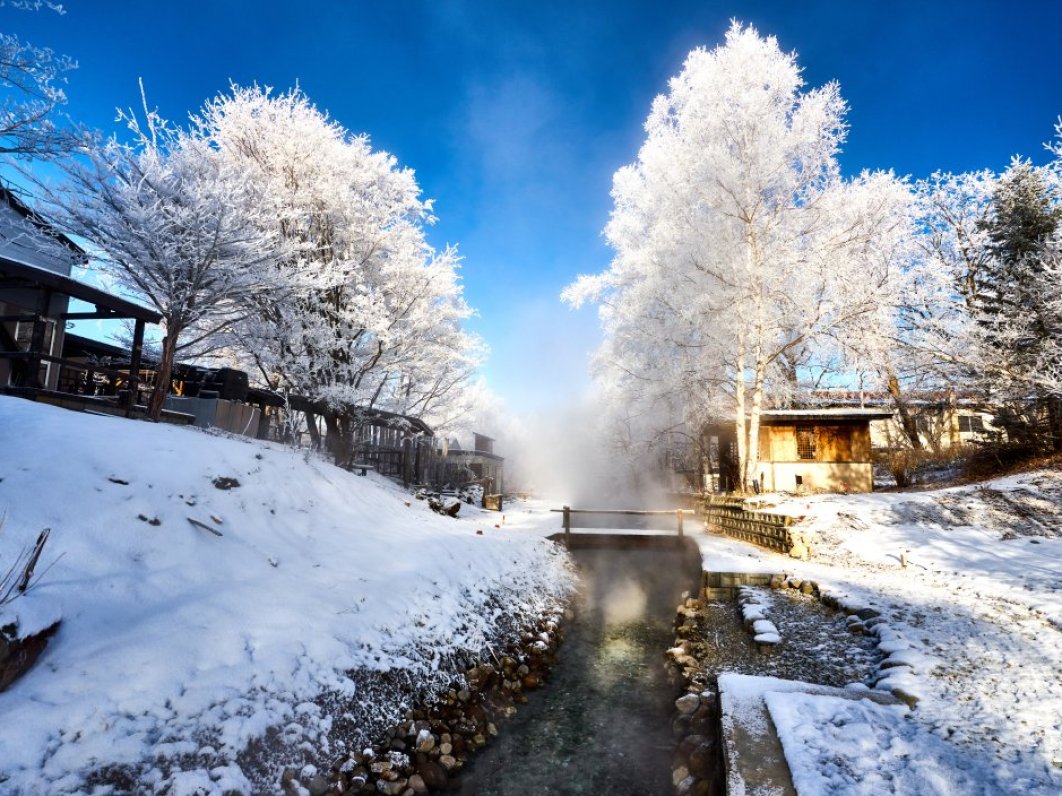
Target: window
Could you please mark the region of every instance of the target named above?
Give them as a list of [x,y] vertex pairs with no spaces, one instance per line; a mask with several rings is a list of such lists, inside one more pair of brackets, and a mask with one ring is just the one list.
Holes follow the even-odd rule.
[[973,416],[958,416],[958,424],[960,433],[984,433],[984,427],[983,418],[977,414]]
[[816,457],[816,447],[815,428],[812,426],[796,426],[796,438],[798,459],[806,460],[814,460]]

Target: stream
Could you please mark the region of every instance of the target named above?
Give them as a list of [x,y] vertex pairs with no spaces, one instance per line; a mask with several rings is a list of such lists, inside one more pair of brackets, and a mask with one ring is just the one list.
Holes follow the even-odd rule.
[[544,689],[536,691],[491,746],[481,751],[459,777],[458,793],[481,796],[534,796],[550,794],[666,794],[671,792],[671,754],[674,745],[670,728],[676,691],[667,678],[662,652],[672,645],[675,611],[684,590],[697,590],[700,558],[684,548],[652,546],[632,549],[593,548],[572,550],[582,581],[558,660]]

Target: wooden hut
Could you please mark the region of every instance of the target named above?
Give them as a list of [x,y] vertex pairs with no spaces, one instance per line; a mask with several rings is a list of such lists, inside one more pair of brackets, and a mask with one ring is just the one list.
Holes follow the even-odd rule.
[[[805,492],[868,492],[873,490],[873,469],[870,430],[870,422],[890,417],[892,412],[879,409],[817,409],[768,410],[761,414],[758,464],[753,477],[760,491]],[[706,429],[709,440],[707,447],[714,452],[711,464],[712,481],[717,491],[732,491],[737,483],[733,424],[717,423]]]

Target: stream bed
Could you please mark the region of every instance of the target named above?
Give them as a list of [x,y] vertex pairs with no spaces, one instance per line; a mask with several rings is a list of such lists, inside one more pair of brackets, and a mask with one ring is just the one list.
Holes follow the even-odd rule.
[[668,680],[662,652],[672,644],[675,612],[683,591],[697,589],[700,559],[684,548],[647,547],[632,549],[576,549],[571,552],[580,570],[582,582],[557,662],[544,689],[536,692],[491,745],[480,752],[460,776],[458,793],[481,796],[544,796],[548,794],[666,794],[671,792],[672,712],[677,690]]

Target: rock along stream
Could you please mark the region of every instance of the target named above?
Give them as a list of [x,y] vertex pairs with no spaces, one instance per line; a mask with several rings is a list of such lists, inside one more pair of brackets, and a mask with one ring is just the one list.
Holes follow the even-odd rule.
[[568,625],[556,665],[545,688],[531,695],[529,703],[510,721],[492,745],[479,753],[460,778],[459,793],[480,796],[534,796],[549,794],[666,794],[672,791],[670,760],[673,744],[670,727],[676,690],[668,681],[662,654],[673,642],[675,610],[683,591],[696,590],[700,575],[699,557],[684,547],[651,547],[630,549],[600,548],[572,550],[583,580],[575,605],[575,618]]

